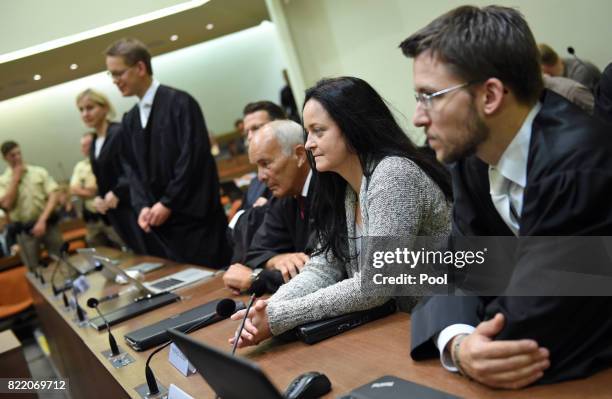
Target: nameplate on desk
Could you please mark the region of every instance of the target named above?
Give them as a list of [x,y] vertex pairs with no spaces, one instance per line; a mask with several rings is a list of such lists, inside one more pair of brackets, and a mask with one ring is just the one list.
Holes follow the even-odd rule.
[[84,276],[80,276],[73,281],[73,290],[74,290],[78,293],[82,293],[86,292],[89,288],[90,286],[88,281],[86,277]]
[[186,357],[173,342],[170,346],[169,356],[169,360],[172,365],[180,371],[183,375],[188,376],[196,372],[196,369],[191,364]]
[[194,399],[194,398],[173,384],[170,384],[168,395],[168,399]]

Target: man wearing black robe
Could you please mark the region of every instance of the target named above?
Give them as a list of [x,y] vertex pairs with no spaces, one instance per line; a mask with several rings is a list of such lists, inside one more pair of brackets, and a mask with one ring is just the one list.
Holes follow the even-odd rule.
[[[612,364],[612,298],[608,296],[572,296],[571,292],[563,291],[565,296],[550,295],[563,280],[546,280],[539,277],[551,260],[557,265],[563,265],[567,248],[550,246],[547,240],[541,248],[527,245],[538,236],[612,236],[612,210],[608,200],[612,195],[612,141],[605,125],[553,92],[543,90],[535,40],[525,20],[516,10],[497,6],[480,8],[466,6],[451,10],[405,40],[400,46],[405,55],[414,59],[414,83],[418,103],[413,121],[416,126],[423,127],[438,159],[451,164],[454,195],[453,238],[481,236],[509,236],[512,244],[507,247],[513,268],[506,292],[516,292],[527,287],[538,288],[523,296],[457,296],[433,296],[422,302],[413,312],[411,322],[411,356],[416,360],[439,356],[444,367],[451,371],[457,371],[488,386],[500,388],[520,388],[533,383],[549,383],[588,376]],[[596,254],[569,271],[578,276],[594,263]]]
[[137,95],[140,100],[124,117],[122,123],[122,160],[130,187],[132,205],[138,217],[138,224],[147,234],[147,252],[152,255],[218,268],[226,266],[229,260],[229,253],[225,233],[227,222],[220,200],[218,176],[215,163],[210,151],[208,134],[201,109],[195,99],[185,92],[161,85],[153,78],[149,52],[141,42],[133,39],[121,39],[106,50],[106,67],[123,96]]
[[258,167],[258,175],[265,184],[269,185],[274,197],[268,201],[262,224],[256,231],[245,256],[232,265],[224,275],[224,284],[237,293],[251,289],[257,292],[260,285],[266,292],[275,292],[279,286],[297,274],[305,264],[312,249],[310,235],[309,200],[312,196],[310,180],[312,175],[303,142],[303,128],[293,121],[284,120],[267,123],[249,143],[249,157]]

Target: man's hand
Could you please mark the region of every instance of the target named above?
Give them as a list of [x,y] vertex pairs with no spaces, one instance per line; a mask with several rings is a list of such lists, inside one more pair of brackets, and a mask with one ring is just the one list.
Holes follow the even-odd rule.
[[264,197],[258,197],[256,201],[254,202],[252,206],[255,207],[259,207],[265,205],[268,201],[268,199]]
[[170,216],[172,211],[160,202],[157,202],[151,209],[149,222],[150,226],[159,226],[165,223]]
[[240,293],[249,289],[252,283],[251,275],[253,271],[252,269],[248,267],[238,263],[237,263],[230,266],[227,271],[223,275],[223,281],[226,287],[230,289],[236,295],[240,295]]
[[21,163],[13,167],[12,172],[12,176],[13,180],[17,183],[19,183],[26,169],[25,164]]
[[42,220],[39,219],[33,227],[31,231],[31,233],[34,237],[39,238],[43,236],[46,232],[46,221]]
[[480,323],[474,332],[461,341],[458,351],[452,350],[456,337],[450,341],[449,346],[455,364],[460,364],[460,369],[470,377],[479,382],[490,387],[498,388],[517,389],[531,384],[543,376],[543,371],[550,366],[549,351],[540,347],[536,341],[530,339],[499,341],[492,340],[502,329],[505,323],[504,316],[498,313],[493,319]]
[[98,213],[102,214],[106,214],[107,210],[108,210],[108,206],[105,201],[105,200],[100,197],[101,196],[95,196],[93,204]]
[[141,210],[139,215],[138,218],[138,224],[143,231],[147,232],[147,233],[151,231],[150,222],[151,208],[147,207],[146,207]]
[[[257,300],[254,306],[250,308],[249,314],[246,320],[245,325],[238,342],[238,347],[240,348],[253,345],[256,345],[262,341],[272,336],[269,325],[266,311],[267,305],[267,300]],[[244,316],[246,310],[242,310],[235,313],[231,316],[231,320],[241,320]],[[230,344],[234,344],[235,336],[228,340]]]
[[266,268],[271,269],[276,269],[281,271],[285,283],[298,274],[302,269],[308,260],[310,259],[308,255],[301,253],[292,253],[277,255],[269,259],[266,263]]
[[111,191],[107,192],[104,198],[104,201],[108,209],[114,209],[118,206],[119,202],[119,198]]

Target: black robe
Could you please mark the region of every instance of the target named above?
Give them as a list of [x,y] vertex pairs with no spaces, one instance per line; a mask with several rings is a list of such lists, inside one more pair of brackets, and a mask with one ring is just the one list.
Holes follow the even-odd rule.
[[[310,213],[310,202],[314,185],[311,180],[307,196],[299,199],[292,197],[270,199],[261,225],[254,234],[246,256],[245,264],[252,268],[264,268],[267,261],[274,256],[281,254],[299,252],[310,254],[313,249],[313,234]],[[280,272],[276,270],[263,270],[259,276],[258,283],[264,286],[266,292],[275,292],[284,281]]]
[[230,253],[225,236],[227,220],[220,202],[219,183],[216,165],[210,151],[209,137],[202,112],[196,100],[185,92],[161,85],[156,92],[146,128],[141,127],[139,107],[135,105],[123,118],[122,160],[129,184],[133,208],[138,215],[144,207],[151,207],[159,201],[172,210],[171,215],[163,225],[153,228],[148,237],[147,254],[168,258],[176,261],[193,263],[210,267],[219,268],[228,265]]
[[[527,165],[527,179],[520,222],[519,236],[612,236],[612,137],[608,127],[591,117],[557,94],[545,90],[542,99],[542,108],[533,122]],[[612,297],[560,297],[556,296],[526,297],[432,297],[425,300],[413,310],[411,325],[411,356],[416,360],[439,356],[432,338],[448,325],[459,323],[476,325],[500,312],[504,314],[506,321],[504,328],[495,339],[501,340],[531,338],[550,351],[551,366],[537,383],[549,383],[588,376],[604,368],[612,366]],[[451,169],[455,199],[453,211],[453,236],[501,236],[512,234],[495,209],[490,198],[487,165],[473,156],[455,164]],[[540,265],[529,261],[537,255],[519,246],[515,258],[515,284],[527,284]],[[550,253],[552,258],[557,253],[562,254],[563,248],[553,248]]]
[[610,124],[612,124],[612,62],[605,68],[600,81],[595,91],[595,98],[594,115],[600,118]]
[[117,123],[109,123],[105,140],[97,158],[95,156],[95,141],[97,137],[95,133],[90,152],[90,160],[93,172],[96,178],[98,189],[98,195],[103,198],[110,190],[118,197],[119,201],[117,208],[108,210],[107,215],[110,223],[129,248],[136,253],[143,254],[145,250],[142,230],[138,227],[136,216],[131,206],[129,187],[124,175],[120,160],[121,150],[121,125]]

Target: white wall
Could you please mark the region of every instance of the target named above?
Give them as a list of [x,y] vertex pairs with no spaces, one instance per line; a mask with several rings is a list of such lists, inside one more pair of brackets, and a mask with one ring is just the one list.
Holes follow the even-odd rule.
[[94,1],[72,0],[1,0],[0,5],[0,55],[75,34],[122,20],[137,16],[185,2],[185,0],[116,0]]
[[[267,21],[260,26],[153,58],[154,76],[163,83],[187,91],[197,99],[204,112],[209,131],[219,134],[232,131],[235,118],[241,117],[244,105],[249,102],[264,99],[278,102],[280,90],[284,84],[281,72],[285,65],[279,47],[275,26]],[[79,151],[79,137],[88,130],[81,122],[75,104],[75,96],[86,88],[91,87],[106,93],[117,110],[118,118],[136,103],[136,98],[122,98],[105,72],[94,75],[0,102],[0,142],[10,139],[18,141],[28,162],[46,167],[57,179],[68,179],[74,165],[81,157]]]
[[365,79],[377,89],[398,111],[399,121],[413,139],[421,142],[423,137],[410,122],[415,105],[412,87],[412,62],[404,57],[398,47],[401,41],[442,13],[463,4],[485,5],[493,3],[517,8],[524,14],[532,29],[537,41],[547,42],[563,56],[568,45],[573,45],[579,56],[593,62],[602,68],[612,60],[612,49],[609,43],[612,33],[610,18],[612,14],[612,0],[569,1],[565,0],[502,0],[492,1],[474,0],[469,2],[449,0],[423,1],[387,0],[275,0],[282,5],[290,32],[290,39],[294,44],[305,86],[309,87],[322,77],[350,75]]

